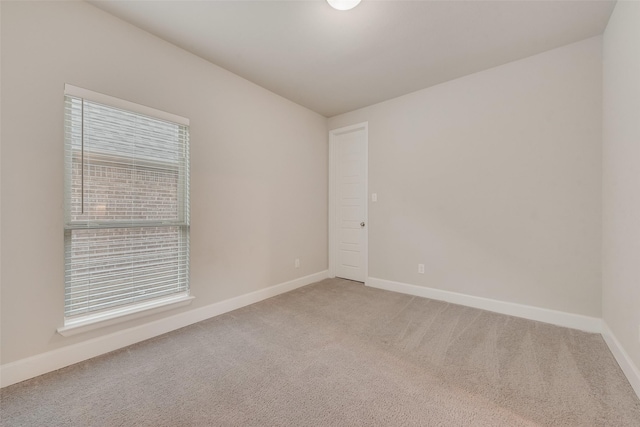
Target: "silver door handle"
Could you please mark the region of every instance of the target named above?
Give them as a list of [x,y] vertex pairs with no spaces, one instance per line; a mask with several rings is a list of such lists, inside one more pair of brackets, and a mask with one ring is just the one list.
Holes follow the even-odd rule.
[[365,225],[365,222],[361,222],[360,225],[362,227],[366,226]]

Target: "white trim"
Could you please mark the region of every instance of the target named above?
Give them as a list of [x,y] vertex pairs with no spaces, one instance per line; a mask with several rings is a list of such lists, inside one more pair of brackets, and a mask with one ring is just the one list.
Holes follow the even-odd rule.
[[364,274],[365,280],[368,276],[368,240],[369,233],[368,206],[369,201],[368,176],[368,147],[369,143],[368,132],[368,121],[330,130],[329,135],[329,211],[328,237],[329,263],[328,277],[335,277],[335,251],[336,205],[334,198],[336,191],[335,184],[336,186],[336,168],[335,164],[336,160],[335,137],[347,133],[363,129],[365,134],[364,171],[364,191],[365,195],[364,208],[365,235],[364,240],[365,259],[364,260]]
[[334,144],[335,144],[333,131],[329,131],[329,177],[328,200],[328,271],[329,277],[334,278],[335,276],[335,252],[333,248],[334,247],[335,233],[334,229],[336,220],[335,205],[334,197],[335,193],[335,175],[336,171],[335,162],[335,151]]
[[6,364],[0,366],[0,387],[4,387],[98,356],[172,331],[278,295],[324,279],[328,277],[327,270],[286,282],[206,306],[175,315],[142,325],[92,339]]
[[602,333],[602,319],[581,315],[514,303],[431,288],[369,277],[366,282],[366,286],[452,303],[481,309],[494,312],[556,325],[593,333]]
[[151,300],[136,304],[75,318],[65,319],[64,326],[57,329],[58,333],[66,337],[75,335],[92,330],[127,321],[137,318],[184,306],[190,304],[194,298],[186,292],[168,297]]
[[77,87],[69,84],[65,84],[64,94],[67,95],[92,101],[100,104],[134,112],[147,116],[156,118],[162,120],[188,126],[190,124],[189,119],[170,113],[107,95],[89,90]]
[[640,397],[640,370],[634,363],[628,354],[613,333],[604,320],[603,319],[602,334],[605,341],[629,382],[639,399]]

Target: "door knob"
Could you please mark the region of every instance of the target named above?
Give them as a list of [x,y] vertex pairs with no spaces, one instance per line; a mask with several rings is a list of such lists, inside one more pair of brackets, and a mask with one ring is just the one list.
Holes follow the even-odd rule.
[[365,222],[361,222],[360,225],[362,227],[366,226],[365,225]]

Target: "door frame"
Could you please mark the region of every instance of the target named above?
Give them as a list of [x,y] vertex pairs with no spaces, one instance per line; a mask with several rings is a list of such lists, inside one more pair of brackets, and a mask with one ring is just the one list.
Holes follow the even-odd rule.
[[337,171],[336,164],[336,147],[335,147],[337,136],[351,132],[360,130],[364,130],[365,141],[364,154],[364,191],[365,195],[364,204],[364,215],[365,229],[363,249],[364,253],[364,277],[365,283],[368,278],[368,234],[369,227],[368,212],[368,121],[330,130],[329,135],[329,180],[328,221],[329,277],[335,277],[336,267],[336,251],[337,218],[336,211],[337,204],[336,199],[336,175]]

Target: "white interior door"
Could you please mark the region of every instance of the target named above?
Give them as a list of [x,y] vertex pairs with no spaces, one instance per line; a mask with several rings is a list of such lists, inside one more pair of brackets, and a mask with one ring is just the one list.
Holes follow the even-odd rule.
[[368,140],[366,123],[335,130],[331,132],[330,138],[332,149],[333,192],[332,193],[334,217],[333,226],[333,252],[332,257],[335,276],[357,281],[364,282],[367,274],[367,147]]

